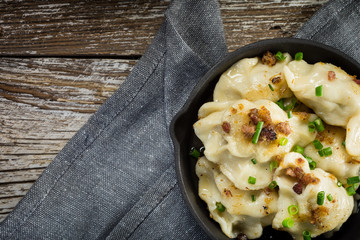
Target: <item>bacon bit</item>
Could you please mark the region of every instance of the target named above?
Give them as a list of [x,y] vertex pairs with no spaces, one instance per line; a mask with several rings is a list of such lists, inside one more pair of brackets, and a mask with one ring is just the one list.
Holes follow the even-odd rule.
[[224,123],[223,121],[222,127],[223,131],[227,133],[229,133],[231,128],[231,127],[230,123],[225,121]]
[[271,114],[270,116],[270,112],[267,108],[266,109],[263,105],[258,112],[259,114],[259,118],[263,121],[264,121],[265,124],[270,124],[272,123]]
[[290,176],[295,178],[296,176],[293,170],[291,169],[293,168],[287,168],[286,171],[286,175]]
[[352,79],[356,84],[360,85],[360,80],[355,77]]
[[256,127],[253,125],[244,124],[242,127],[242,131],[244,134],[246,138],[252,138],[256,130]]
[[239,235],[237,237],[238,240],[248,240],[247,236],[245,234],[241,233],[239,233]]
[[264,193],[267,195],[271,195],[269,194],[273,191],[268,187],[267,187],[265,188],[264,189]]
[[299,164],[297,165],[302,165],[304,162],[305,161],[301,158],[297,158],[299,159],[296,159],[296,162]]
[[291,129],[289,123],[287,122],[281,122],[275,125],[275,130],[278,132],[283,134],[287,136],[288,135],[291,133]]
[[236,114],[237,113],[237,109],[236,109],[232,107],[231,108],[230,110],[232,114]]
[[303,178],[305,174],[303,170],[301,168],[297,167],[294,169],[293,170],[296,176],[296,177],[298,181],[299,179],[300,183]]
[[226,189],[224,189],[224,192],[227,197],[233,197],[233,196],[230,190]]
[[253,123],[254,123],[256,126],[259,121],[259,110],[255,108],[251,109],[250,110],[250,111],[248,115]]
[[312,184],[316,185],[317,184],[320,182],[320,179],[315,177],[313,177],[313,175],[309,173],[308,173],[304,176],[303,181],[303,182],[305,185]]
[[280,83],[281,81],[281,77],[275,77],[271,79],[271,82],[274,84]]
[[300,183],[296,183],[293,187],[293,191],[299,195],[302,194],[303,189],[303,185]]
[[276,64],[276,59],[274,55],[274,54],[269,51],[268,51],[264,53],[262,59],[262,63],[268,65],[268,66],[272,66]]
[[328,71],[328,80],[331,81],[335,80],[336,79],[336,75],[334,71]]
[[270,127],[265,127],[261,130],[259,138],[259,141],[272,141],[277,139],[277,135],[273,128],[274,127],[268,126]]

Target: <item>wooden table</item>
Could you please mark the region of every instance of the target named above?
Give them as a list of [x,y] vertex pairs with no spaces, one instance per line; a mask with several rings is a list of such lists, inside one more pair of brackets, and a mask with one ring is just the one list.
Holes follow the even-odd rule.
[[[151,42],[163,20],[169,1],[124,0],[120,1],[73,1],[69,0],[43,1],[0,1],[0,180],[0,222],[6,217],[25,194],[46,167],[67,142],[107,98],[119,87]],[[220,0],[221,10],[228,47],[232,51],[246,44],[263,39],[292,36],[327,0],[266,0],[260,1]]]

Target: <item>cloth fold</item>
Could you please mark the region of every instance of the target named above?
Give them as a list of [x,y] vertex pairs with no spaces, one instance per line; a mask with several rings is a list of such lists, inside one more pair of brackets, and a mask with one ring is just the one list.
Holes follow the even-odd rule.
[[[173,150],[169,132],[170,121],[184,104],[192,89],[199,80],[210,68],[227,54],[227,50],[218,2],[214,0],[175,0],[170,5],[165,15],[165,21],[145,54],[134,68],[128,78],[115,94],[109,98],[69,142],[53,161],[10,215],[0,225],[0,239],[172,239],[208,239],[189,212],[182,198],[175,176]],[[360,23],[359,0],[335,0],[328,3],[309,20],[294,37],[313,39],[338,48],[356,59],[360,57],[360,44],[358,31]]]

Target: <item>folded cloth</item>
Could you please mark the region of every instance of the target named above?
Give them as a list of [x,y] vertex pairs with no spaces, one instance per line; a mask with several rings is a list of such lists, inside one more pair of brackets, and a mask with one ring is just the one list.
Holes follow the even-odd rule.
[[[165,21],[145,54],[134,68],[126,81],[113,96],[109,98],[69,142],[53,161],[10,215],[0,225],[0,239],[208,239],[191,215],[184,203],[177,183],[174,168],[173,148],[169,134],[169,123],[178,110],[183,106],[191,90],[208,69],[224,57],[227,52],[219,6],[216,0],[175,0],[170,5],[165,15]],[[360,24],[359,0],[336,0],[328,3],[297,33],[296,37],[313,39],[337,47],[356,59],[360,58],[360,41],[357,29]]]

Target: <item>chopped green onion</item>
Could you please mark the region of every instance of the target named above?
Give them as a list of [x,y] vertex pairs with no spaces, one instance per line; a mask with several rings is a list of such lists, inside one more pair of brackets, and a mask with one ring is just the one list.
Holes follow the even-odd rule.
[[284,59],[287,57],[284,56],[282,52],[278,51],[275,55],[276,59],[280,61],[286,60]]
[[289,119],[292,118],[293,114],[292,116],[292,111],[290,110],[287,114]]
[[321,150],[319,150],[318,153],[322,158],[324,156],[324,152],[323,149]]
[[330,203],[333,199],[332,195],[330,194],[328,194],[327,197],[328,201],[330,201]]
[[195,147],[192,147],[190,150],[189,155],[195,158],[199,158],[201,154]]
[[284,102],[284,109],[282,109],[286,111],[290,110],[293,110],[298,103],[297,99],[295,98],[291,98],[291,100],[287,99]]
[[216,202],[216,209],[221,212],[224,212],[226,208],[221,202]]
[[296,152],[302,154],[304,153],[304,148],[299,146],[300,145],[295,145],[293,149],[291,150],[294,152]]
[[356,193],[354,186],[355,185],[352,185],[346,188],[346,190],[348,195],[351,196],[355,195]]
[[284,146],[288,143],[288,139],[284,137],[280,139],[279,144],[280,146]]
[[283,227],[288,228],[292,228],[294,224],[294,222],[291,218],[287,218],[283,220],[282,223]]
[[256,164],[257,162],[255,158],[252,158],[251,161],[253,164]]
[[305,156],[304,156],[307,161],[308,161],[310,170],[314,170],[316,167],[316,163],[312,158]]
[[301,52],[297,52],[295,55],[295,60],[298,61],[302,60],[303,58],[303,53]]
[[346,146],[346,142],[344,141],[343,140],[342,144],[345,148]]
[[319,97],[323,96],[323,86],[321,85],[315,88],[315,94],[318,98]]
[[272,181],[269,185],[270,186],[268,186],[270,190],[271,188],[271,190],[276,188],[278,186],[276,181]]
[[[318,152],[322,151],[323,156],[328,156],[332,155],[332,151],[331,147],[326,147],[328,148],[325,148],[321,150]],[[321,157],[321,155],[319,152],[320,155]]]
[[311,233],[308,231],[303,231],[303,240],[311,240]]
[[347,178],[347,183],[348,185],[352,185],[356,183],[359,183],[360,181],[360,177],[359,176],[355,176],[353,177]]
[[274,89],[272,85],[270,84],[268,84],[269,87],[271,91],[274,91]]
[[323,205],[324,204],[325,192],[324,191],[320,191],[317,195],[317,204],[319,205]]
[[270,172],[274,172],[272,171],[275,170],[278,166],[278,165],[277,161],[271,161],[270,164]]
[[249,184],[255,184],[256,182],[256,178],[255,177],[249,176],[248,181]]
[[309,132],[313,133],[315,131],[316,127],[315,123],[313,122],[309,122],[308,125]]
[[315,139],[313,142],[314,147],[319,150],[320,149],[324,148],[323,147],[323,146],[319,140]]
[[340,187],[342,187],[342,183],[339,179],[337,182],[337,186]]
[[256,130],[254,135],[252,139],[252,143],[255,144],[257,143],[262,129],[262,127],[264,123],[265,122],[259,121],[257,124]]
[[255,195],[251,195],[251,199],[253,203],[254,201],[255,203],[256,199]]
[[288,211],[290,215],[296,215],[297,214],[299,210],[298,206],[294,205],[290,205],[288,208]]
[[282,109],[284,109],[284,99],[283,98],[281,99],[276,102],[275,103]]
[[318,132],[321,132],[325,130],[325,128],[323,124],[321,119],[319,118],[318,118],[314,120],[314,123],[316,127]]

